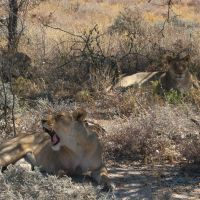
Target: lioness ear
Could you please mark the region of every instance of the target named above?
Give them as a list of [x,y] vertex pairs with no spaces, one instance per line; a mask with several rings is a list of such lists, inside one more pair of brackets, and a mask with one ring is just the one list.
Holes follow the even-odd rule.
[[86,118],[87,114],[87,113],[84,109],[80,108],[82,109],[78,109],[73,112],[73,118],[78,121],[82,121]]

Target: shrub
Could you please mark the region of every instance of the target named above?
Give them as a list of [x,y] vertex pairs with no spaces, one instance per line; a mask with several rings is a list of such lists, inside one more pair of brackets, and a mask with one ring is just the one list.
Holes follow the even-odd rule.
[[13,86],[14,92],[18,95],[22,97],[30,97],[35,95],[39,90],[37,85],[32,81],[28,79],[24,78],[20,76],[20,77],[15,80]]
[[186,100],[186,101],[192,103],[192,104],[197,106],[199,110],[200,106],[200,90],[198,89],[193,88],[189,93],[188,95],[187,93]]
[[177,107],[167,105],[165,106],[155,106],[151,109],[149,109],[142,113],[138,116],[132,116],[128,119],[120,119],[116,121],[108,127],[108,134],[103,140],[105,147],[105,154],[107,158],[113,158],[119,160],[124,158],[133,160],[137,158],[141,159],[146,162],[158,162],[178,160],[182,160],[183,156],[182,156],[179,148],[183,143],[183,138],[185,138],[190,134],[195,134],[195,132],[198,132],[199,127],[194,124],[190,119],[190,115],[197,115],[193,111],[189,114],[187,110],[191,108],[184,108],[183,106]]
[[191,162],[196,164],[200,164],[200,156],[199,158],[200,150],[200,139],[199,135],[192,135],[191,133],[191,135],[184,139],[184,141],[182,143],[180,148],[181,150],[182,155],[185,157],[188,162]]
[[144,34],[144,27],[143,25],[144,21],[140,12],[137,8],[133,9],[125,8],[124,11],[123,11],[118,15],[114,21],[113,25],[110,26],[109,29],[112,32],[110,33],[116,32],[122,34],[135,34],[135,36],[139,36],[140,34]]
[[93,100],[91,95],[89,91],[87,90],[81,90],[83,91],[79,91],[76,95],[76,100],[79,102],[92,102]]
[[173,90],[172,88],[172,90],[164,92],[164,97],[168,103],[173,104],[179,104],[183,102],[183,95],[179,92],[177,90]]

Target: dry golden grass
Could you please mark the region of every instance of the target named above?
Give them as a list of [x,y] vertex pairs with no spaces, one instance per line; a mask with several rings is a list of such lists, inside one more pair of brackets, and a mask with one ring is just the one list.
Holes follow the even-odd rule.
[[[45,1],[41,1],[39,5],[32,7],[29,13],[29,17],[28,21],[30,21],[34,18],[43,17],[47,17],[52,14],[56,21],[60,21],[63,25],[69,20],[75,20],[69,25],[76,24],[81,24],[82,21],[88,20],[88,24],[93,21],[106,24],[105,20],[109,21],[115,18],[119,13],[121,11],[126,7],[131,7],[136,6],[140,9],[143,9],[145,14],[152,16],[158,18],[167,11],[167,6],[162,6],[161,2],[153,0],[149,4],[147,0],[114,0],[70,0],[68,1],[64,0],[56,1],[49,0]],[[186,2],[186,0],[181,4],[173,4],[172,9],[176,14],[181,15],[182,18],[189,18],[195,20],[198,18],[199,14],[196,10],[198,8],[198,4],[193,6],[192,0]],[[0,16],[5,15],[5,9],[0,8]]]
[[[28,13],[27,23],[29,27],[29,33],[33,33],[40,28],[40,21],[50,22],[55,25],[69,31],[78,32],[82,31],[87,30],[96,24],[98,24],[100,30],[105,30],[111,25],[118,14],[126,7],[136,7],[143,11],[144,19],[151,23],[162,22],[165,20],[164,16],[166,16],[167,10],[167,6],[160,6],[153,1],[149,3],[145,0],[140,0],[132,1],[128,0],[124,1],[104,0],[105,1],[89,0],[82,0],[72,1],[72,0],[67,3],[63,0],[64,1],[43,1],[37,6],[30,10],[29,15]],[[172,6],[173,13],[178,15],[181,19],[190,21],[199,22],[199,13],[195,11],[195,7],[189,4],[180,4]],[[63,34],[58,31],[48,29],[46,32],[47,37],[56,40],[63,37]]]
[[[28,37],[32,41],[31,46],[35,45],[35,43],[38,39],[38,37],[42,37],[41,31],[45,32],[45,39],[48,44],[53,41],[60,42],[60,40],[68,39],[68,35],[65,34],[59,31],[48,28],[42,29],[41,22],[45,23],[49,23],[57,27],[76,33],[80,33],[84,31],[88,30],[96,24],[98,24],[99,31],[105,31],[111,24],[112,26],[114,20],[125,7],[130,8],[137,7],[138,10],[140,10],[145,20],[149,23],[161,23],[165,20],[167,12],[167,6],[160,6],[162,1],[157,1],[153,0],[149,4],[147,0],[78,0],[68,0],[70,1],[63,0],[57,1],[49,0],[41,1],[40,4],[34,6],[29,9],[26,18],[26,41]],[[177,14],[181,20],[185,20],[191,22],[200,22],[200,15],[197,11],[198,5],[195,4],[196,0],[190,0],[180,3],[172,5],[172,15]],[[24,45],[20,47],[22,51],[29,52],[28,48],[32,48],[23,42]],[[5,46],[5,38],[1,37],[0,42],[0,46]],[[0,17],[5,15],[5,10],[0,8]]]

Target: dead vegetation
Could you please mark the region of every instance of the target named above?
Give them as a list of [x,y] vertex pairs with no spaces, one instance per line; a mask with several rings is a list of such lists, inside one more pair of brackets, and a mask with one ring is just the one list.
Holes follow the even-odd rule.
[[[199,115],[194,111],[190,111],[189,112],[190,108],[182,105],[177,107],[166,105],[165,107],[161,106],[156,106],[137,116],[131,116],[127,119],[114,121],[110,128],[108,127],[111,132],[102,140],[105,140],[106,153],[117,160],[122,158],[126,159],[142,159],[146,163],[162,163],[166,161],[170,162],[174,162],[183,161],[187,153],[187,160],[190,156],[192,161],[193,160],[199,161],[194,157],[198,155],[198,145],[195,145],[194,140],[195,137],[198,144],[199,127],[191,119]],[[190,145],[194,145],[192,149],[186,146],[186,144]],[[187,138],[191,139],[190,143],[187,142]],[[191,149],[191,152],[186,150],[186,149]],[[193,154],[193,158],[190,154]]]
[[[183,163],[195,163],[199,167],[200,140],[199,136],[200,124],[199,112],[200,106],[200,89],[194,89],[183,95],[171,90],[161,97],[157,92],[157,82],[153,82],[147,87],[138,89],[132,88],[123,91],[112,91],[108,94],[107,89],[122,76],[143,71],[166,71],[166,55],[176,56],[183,53],[189,54],[191,58],[189,65],[190,72],[199,79],[200,75],[199,28],[199,13],[189,12],[199,5],[194,0],[173,5],[168,21],[164,22],[167,16],[165,7],[156,7],[153,3],[145,7],[145,2],[135,5],[130,1],[89,1],[81,0],[79,1],[69,1],[69,5],[63,1],[58,5],[53,1],[33,1],[28,9],[28,14],[26,20],[26,28],[21,36],[18,49],[22,53],[12,54],[12,70],[2,70],[9,64],[10,57],[4,53],[6,49],[6,35],[5,27],[1,28],[1,39],[0,43],[2,48],[1,58],[0,111],[1,143],[4,139],[13,137],[16,130],[17,134],[41,131],[40,122],[41,114],[50,108],[57,110],[72,109],[76,107],[85,107],[89,113],[89,119],[99,123],[107,130],[107,134],[101,137],[102,144],[105,148],[104,152],[106,160],[119,161],[126,160],[131,161],[138,160],[146,164]],[[95,189],[81,190],[81,192],[64,193],[60,187],[73,188],[69,179],[56,180],[51,176],[44,180],[46,187],[39,190],[40,184],[39,180],[41,175],[37,172],[28,173],[18,168],[10,168],[6,175],[1,175],[0,181],[4,188],[0,198],[4,199],[16,196],[29,199],[36,197],[43,199],[43,192],[47,193],[55,187],[55,198],[75,198],[80,199],[97,198]],[[24,182],[33,178],[32,186],[24,186],[22,193],[15,193],[18,188],[18,183],[22,178]],[[19,54],[27,58],[27,67],[22,63],[18,63],[15,55]],[[12,176],[16,171],[20,174],[15,181]],[[131,6],[124,7],[124,2]],[[49,11],[43,13],[44,8]],[[25,192],[31,189],[30,193]],[[14,181],[14,186],[10,183]],[[37,181],[37,185],[32,187]]]
[[31,172],[26,170],[21,167],[17,166],[18,167],[10,167],[4,174],[0,173],[0,180],[1,190],[0,199],[50,199],[91,199],[105,199],[106,195],[100,194],[99,193],[98,189],[96,189],[90,184],[84,185],[84,186],[80,183],[72,183],[71,178],[65,177],[59,179],[54,176],[49,176],[51,175],[45,177],[38,171]]
[[[144,10],[136,6],[125,9],[118,13],[112,23],[103,30],[99,25],[95,25],[91,28],[79,33],[69,31],[57,25],[52,21],[39,20],[40,28],[41,32],[31,38],[32,47],[27,49],[28,56],[22,53],[14,54],[11,71],[2,71],[3,82],[11,82],[9,90],[11,90],[19,101],[20,109],[24,110],[28,106],[36,106],[39,98],[49,99],[50,103],[71,101],[90,108],[95,108],[97,113],[102,113],[113,119],[117,116],[122,118],[131,116],[135,117],[145,124],[145,119],[140,119],[141,115],[149,113],[156,108],[153,106],[160,106],[160,109],[165,109],[168,104],[172,104],[176,107],[178,104],[185,105],[192,103],[195,109],[199,109],[199,90],[194,90],[189,94],[183,96],[172,90],[163,97],[156,94],[156,83],[152,83],[149,87],[137,90],[133,89],[115,92],[110,96],[106,94],[106,89],[118,80],[122,74],[128,74],[140,71],[166,70],[165,57],[168,53],[173,56],[183,53],[191,54],[192,59],[189,64],[190,69],[192,73],[199,77],[200,70],[198,65],[199,61],[198,42],[198,26],[191,25],[189,29],[193,33],[186,31],[185,27],[189,25],[185,20],[175,15],[170,16],[169,23],[162,28],[160,20],[150,24],[145,18]],[[154,156],[156,150],[161,151],[161,146],[165,144],[174,146],[173,142],[163,134],[158,137],[153,128],[154,124],[148,126],[142,135],[137,130],[141,128],[131,127],[134,135],[141,135],[137,142],[135,149],[140,149],[137,153],[141,154],[145,158],[148,151],[140,148],[148,149],[149,141],[153,141],[157,138],[158,144],[150,155]],[[49,31],[53,31],[64,35],[63,39],[55,42],[49,38]],[[24,56],[28,62],[27,67],[17,62],[18,54]],[[2,64],[4,70],[5,64],[9,59],[5,53],[1,53],[4,62]],[[77,11],[71,8],[71,12],[79,12],[84,8],[77,4]],[[20,42],[24,41],[29,32],[24,32]],[[19,42],[19,48],[23,49],[26,47]],[[44,5],[37,2],[32,7]],[[147,138],[147,144],[139,143]],[[4,94],[4,103],[8,100]],[[168,125],[163,123],[163,128]],[[122,146],[127,146],[125,141]],[[108,114],[104,111],[109,110]],[[125,138],[129,138],[128,134]]]

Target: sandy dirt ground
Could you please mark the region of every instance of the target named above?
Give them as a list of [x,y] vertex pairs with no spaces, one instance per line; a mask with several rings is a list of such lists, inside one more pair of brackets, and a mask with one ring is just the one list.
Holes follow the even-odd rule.
[[[114,193],[115,198],[124,200],[128,199],[145,200],[181,200],[200,200],[200,171],[199,167],[197,166],[198,169],[190,167],[187,167],[187,170],[183,171],[183,165],[176,164],[172,165],[165,165],[167,164],[159,165],[143,165],[139,163],[135,162],[127,163],[125,164],[118,164],[110,165],[109,169],[110,175],[112,179],[116,186],[116,189]],[[96,120],[102,126],[109,132],[111,127],[110,124],[111,124],[110,120]],[[193,173],[198,171],[199,173]]]
[[[124,200],[134,199],[137,200],[196,200],[200,199],[200,178],[199,174],[190,174],[183,171],[181,167],[170,165],[164,166],[160,165],[150,166],[152,165],[145,166],[135,162],[136,163],[122,164],[115,164],[108,167],[110,177],[115,185],[115,189],[112,193],[108,193],[104,195],[105,199]],[[81,183],[85,188],[92,184],[94,188],[99,187],[88,177],[72,177],[72,182],[77,183]],[[23,160],[17,162],[17,164],[29,171],[31,171],[30,165]]]
[[169,199],[180,200],[193,199],[195,200],[200,199],[200,177],[196,176],[191,176],[186,173],[183,173],[179,167],[171,166],[144,166],[137,164],[131,165],[124,165],[112,166],[110,169],[110,174],[112,179],[116,186],[116,191],[114,192],[116,199],[137,199],[148,200],[155,199],[162,200]]

